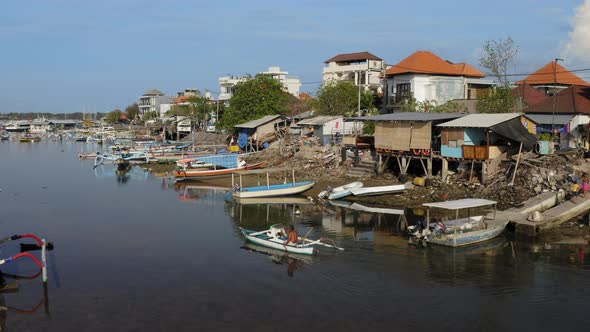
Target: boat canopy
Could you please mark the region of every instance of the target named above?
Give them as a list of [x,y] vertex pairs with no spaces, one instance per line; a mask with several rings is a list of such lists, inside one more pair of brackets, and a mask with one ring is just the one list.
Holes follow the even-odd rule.
[[467,198],[469,199],[464,199],[448,201],[431,203],[424,203],[423,206],[435,208],[439,208],[449,210],[456,210],[472,208],[488,206],[497,204],[497,202],[491,200],[481,199]]
[[285,168],[274,168],[262,169],[243,171],[237,171],[232,173],[242,175],[256,174],[271,173],[281,172],[285,172],[289,171],[290,172],[295,170],[292,168],[283,167]]

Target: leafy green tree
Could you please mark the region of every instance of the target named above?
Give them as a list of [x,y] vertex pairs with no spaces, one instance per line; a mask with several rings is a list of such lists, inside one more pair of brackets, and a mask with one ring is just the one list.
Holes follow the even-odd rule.
[[402,111],[409,112],[420,112],[443,113],[453,113],[457,112],[458,113],[467,111],[466,107],[455,102],[450,101],[441,105],[437,105],[436,101],[428,100],[421,102],[413,98],[412,98],[403,103],[402,103],[400,107]]
[[[317,99],[314,100],[315,108],[318,114],[323,115],[338,115],[351,116],[358,115],[358,108],[359,88],[350,82],[344,81],[333,81],[325,84],[318,90]],[[365,109],[371,111],[375,109],[374,102],[374,96],[369,92],[361,92],[361,96],[360,106],[361,110]]]
[[104,121],[108,123],[113,124],[118,122],[120,118],[123,113],[120,109],[116,109],[106,114]]
[[157,120],[159,117],[159,113],[156,111],[147,111],[143,116],[143,120],[144,122],[150,120]]
[[252,79],[238,83],[235,87],[235,92],[230,101],[230,105],[224,110],[223,115],[220,120],[220,126],[228,131],[232,131],[235,125],[260,118],[264,116],[277,114],[284,115],[289,112],[288,103],[290,98],[290,94],[284,90],[282,84],[278,81],[270,77],[262,75],[258,75]]
[[482,113],[505,113],[514,112],[516,104],[516,100],[510,88],[511,87],[497,87],[488,89],[487,93],[483,96],[478,97],[476,106],[477,112]]
[[209,120],[210,113],[213,109],[213,106],[210,100],[206,98],[199,95],[200,96],[192,96],[187,99],[185,103],[173,105],[170,110],[167,114],[187,117],[196,123],[200,124]]
[[126,107],[125,112],[129,121],[131,121],[137,118],[139,114],[139,107],[137,103],[134,103]]

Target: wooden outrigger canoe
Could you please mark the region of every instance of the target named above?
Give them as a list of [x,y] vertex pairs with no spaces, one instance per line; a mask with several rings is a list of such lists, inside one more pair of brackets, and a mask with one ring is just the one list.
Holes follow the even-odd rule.
[[342,250],[344,249],[335,245],[321,242],[325,239],[313,240],[299,237],[298,245],[289,244],[285,245],[284,243],[287,239],[285,231],[281,225],[277,224],[270,226],[269,229],[257,232],[243,228],[239,228],[246,240],[252,243],[277,250],[304,255],[313,255],[317,252],[314,247],[316,245]]
[[236,172],[246,171],[255,169],[264,168],[267,162],[260,162],[255,164],[246,165],[242,167],[234,168],[208,169],[199,168],[190,170],[179,170],[175,171],[175,176],[177,180],[190,179],[195,179],[212,178],[219,177],[228,176]]

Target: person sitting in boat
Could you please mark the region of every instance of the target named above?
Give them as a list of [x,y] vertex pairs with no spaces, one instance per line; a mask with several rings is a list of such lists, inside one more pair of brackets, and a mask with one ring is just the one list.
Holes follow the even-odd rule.
[[288,234],[288,240],[283,243],[285,246],[289,244],[290,245],[297,245],[298,239],[298,234],[294,228],[294,226],[290,224]]

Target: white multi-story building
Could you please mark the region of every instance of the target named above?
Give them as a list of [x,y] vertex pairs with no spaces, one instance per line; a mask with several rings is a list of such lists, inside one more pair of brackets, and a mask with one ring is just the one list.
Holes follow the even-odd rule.
[[235,87],[238,83],[247,81],[247,80],[251,79],[251,76],[224,76],[217,79],[220,86],[220,92],[218,98],[220,101],[224,102],[228,101],[232,97],[235,92]]
[[261,75],[268,76],[279,81],[283,86],[287,92],[299,98],[301,83],[299,79],[295,77],[289,77],[287,71],[281,71],[281,67],[269,67],[267,71],[261,72],[258,74]]
[[[144,116],[147,112],[155,112],[160,115],[168,111],[171,103],[172,103],[171,97],[167,96],[159,90],[155,89],[150,89],[140,96],[138,104],[140,112],[140,116]],[[164,107],[160,106],[164,105]]]
[[[300,80],[297,78],[288,76],[288,71],[281,71],[281,67],[269,67],[267,71],[257,73],[261,75],[269,76],[279,81],[283,86],[286,91],[297,97],[299,96],[301,84]],[[218,99],[223,102],[228,101],[235,94],[235,86],[239,83],[252,79],[252,76],[248,75],[244,76],[228,76],[220,77],[218,80],[220,87],[220,91]]]
[[476,99],[478,94],[495,84],[490,80],[484,80],[485,74],[469,64],[463,63],[454,63],[442,59],[430,51],[417,51],[397,64],[390,67],[386,73],[386,108],[393,108],[412,99],[419,102],[432,102],[439,106],[451,100],[462,99]]
[[382,77],[386,69],[386,65],[382,59],[368,52],[360,52],[356,53],[339,54],[330,59],[324,61],[325,65],[323,69],[323,82],[327,83],[331,81],[347,81],[351,82],[357,86],[361,85],[367,90],[371,89],[381,93],[383,84]]

